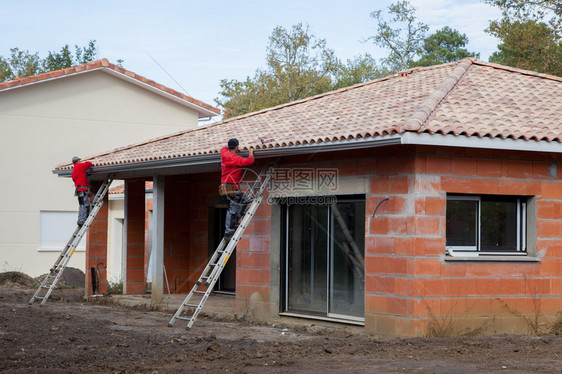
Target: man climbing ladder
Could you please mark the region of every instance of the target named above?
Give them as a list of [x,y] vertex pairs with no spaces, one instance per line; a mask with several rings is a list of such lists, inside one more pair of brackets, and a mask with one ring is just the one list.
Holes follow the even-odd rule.
[[[168,324],[171,328],[176,319],[187,321],[187,329],[191,328],[212,290],[227,262],[233,252],[245,229],[254,215],[263,198],[263,194],[271,178],[272,168],[266,167],[258,176],[256,180],[244,196],[242,201],[246,201],[250,203],[245,212],[242,211],[243,216],[241,221],[229,239],[225,236],[210,259],[204,270],[194,286],[182,303]],[[187,306],[188,315],[180,316]],[[197,300],[191,301],[195,297],[201,297]]]
[[92,201],[92,206],[84,220],[76,229],[52,267],[41,283],[29,302],[31,304],[36,301],[40,301],[43,306],[54,289],[76,248],[79,244],[103,204],[103,200],[108,191],[112,180],[108,179],[103,182]]
[[228,146],[221,149],[221,185],[218,192],[222,195],[226,195],[228,202],[228,208],[225,223],[225,239],[230,240],[237,227],[243,212],[247,206],[249,202],[245,197],[243,192],[240,188],[240,184],[243,174],[243,167],[249,166],[254,163],[253,148],[249,148],[249,158],[244,158],[238,155],[239,149],[239,141],[234,138],[228,141]]

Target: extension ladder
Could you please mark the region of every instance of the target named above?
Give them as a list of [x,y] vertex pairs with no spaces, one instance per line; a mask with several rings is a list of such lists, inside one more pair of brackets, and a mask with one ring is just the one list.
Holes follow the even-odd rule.
[[91,203],[91,206],[89,214],[85,222],[82,226],[78,226],[52,267],[41,283],[29,302],[31,304],[35,301],[41,300],[40,305],[46,304],[45,303],[54,289],[76,248],[92,223],[103,203],[103,200],[109,189],[112,179],[107,179],[101,185]]
[[[266,167],[258,176],[256,180],[246,194],[245,199],[252,202],[247,208],[240,223],[235,232],[230,240],[223,238],[197,281],[192,289],[186,297],[168,324],[170,328],[177,319],[188,321],[186,329],[190,329],[194,323],[204,304],[212,291],[215,284],[218,280],[222,271],[234,250],[242,235],[258,208],[263,198],[263,193],[271,177],[272,168]],[[185,307],[191,308],[187,312],[191,311],[191,315],[185,317],[180,316]],[[202,295],[198,303],[189,303],[194,295]],[[205,290],[198,290],[201,286]]]

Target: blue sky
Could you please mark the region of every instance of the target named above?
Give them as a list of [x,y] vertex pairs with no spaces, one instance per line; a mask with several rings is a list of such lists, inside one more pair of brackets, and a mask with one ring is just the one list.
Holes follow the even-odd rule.
[[[43,58],[49,50],[59,50],[64,44],[84,46],[91,39],[97,40],[98,56],[107,58],[112,62],[122,58],[124,68],[181,91],[177,84],[152,60],[151,55],[194,97],[213,105],[220,89],[220,79],[243,79],[254,74],[256,68],[265,66],[266,47],[273,28],[279,25],[288,28],[299,22],[308,24],[311,32],[318,37],[326,39],[328,47],[334,49],[337,57],[344,60],[366,52],[380,59],[386,52],[363,40],[375,34],[376,26],[370,15],[372,11],[386,8],[391,1],[329,0],[272,1],[262,0],[231,0],[201,1],[157,0],[111,1],[21,0],[3,2],[3,20],[0,26],[0,55],[8,56],[12,47],[38,52]],[[446,25],[457,29],[469,37],[469,50],[480,52],[483,61],[495,50],[498,41],[483,32],[490,20],[500,18],[500,11],[478,0],[410,0],[416,8],[419,20],[429,25],[432,32]]]

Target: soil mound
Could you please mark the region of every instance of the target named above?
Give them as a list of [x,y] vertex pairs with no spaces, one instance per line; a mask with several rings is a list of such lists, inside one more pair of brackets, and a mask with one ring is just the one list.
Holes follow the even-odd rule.
[[[65,287],[70,288],[84,288],[85,284],[85,273],[79,269],[70,267],[67,267],[59,279],[57,283],[57,288]],[[45,273],[34,279],[37,285],[41,283],[47,274]]]
[[4,288],[13,288],[18,287],[33,288],[37,286],[38,284],[34,279],[27,275],[23,273],[15,271],[8,272],[4,272],[0,273],[0,286]]

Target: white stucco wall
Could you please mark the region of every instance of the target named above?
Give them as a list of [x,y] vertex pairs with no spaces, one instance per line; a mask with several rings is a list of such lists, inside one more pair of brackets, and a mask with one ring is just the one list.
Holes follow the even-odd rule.
[[[47,272],[54,262],[59,251],[39,251],[40,211],[78,211],[72,180],[52,175],[52,169],[59,163],[69,161],[75,154],[83,157],[197,126],[198,115],[195,111],[127,82],[100,71],[96,71],[79,75],[0,92],[0,272],[15,270],[34,276]],[[84,270],[84,252],[76,252],[68,265]]]
[[[110,195],[108,217],[108,240],[107,263],[107,277],[109,282],[117,283],[123,280],[122,275],[123,235],[124,215],[124,194],[118,195]],[[122,180],[120,184],[124,184]]]

